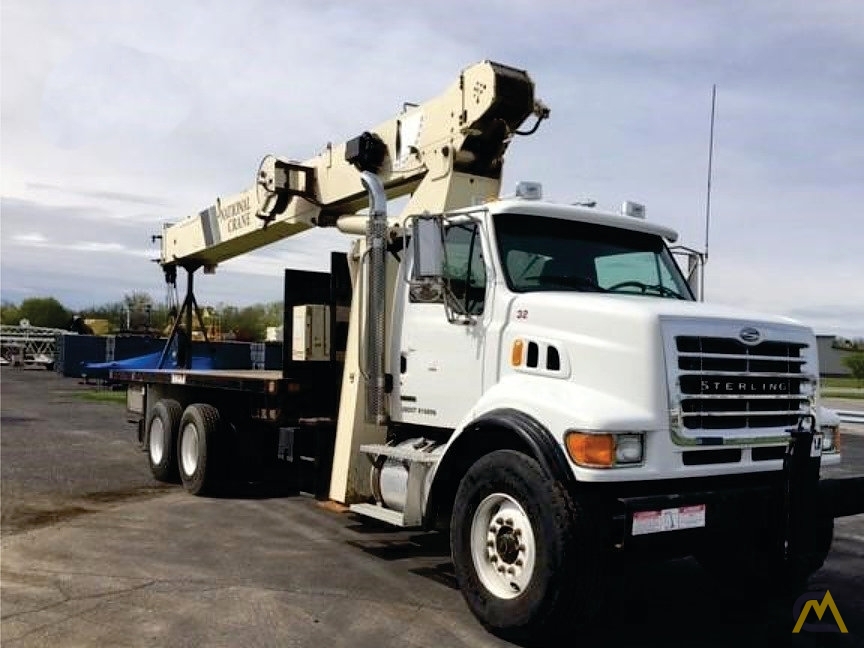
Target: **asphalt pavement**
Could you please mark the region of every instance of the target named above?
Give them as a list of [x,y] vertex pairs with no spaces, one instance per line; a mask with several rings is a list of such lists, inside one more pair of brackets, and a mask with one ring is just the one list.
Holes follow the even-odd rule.
[[[455,584],[445,537],[388,529],[302,496],[287,497],[255,490],[233,498],[197,498],[152,480],[120,403],[82,401],[77,394],[93,388],[46,371],[3,368],[0,378],[0,486],[2,490],[2,553],[0,557],[0,641],[4,647],[131,646],[361,646],[508,646],[484,631],[469,613]],[[749,591],[745,577],[734,591],[714,584],[692,559],[618,565],[620,575],[606,614],[595,627],[562,639],[559,645],[720,646],[864,646],[864,515],[837,519],[834,546],[825,567],[812,577],[808,590],[830,591],[849,634],[804,632],[792,635],[794,598],[760,599]],[[835,474],[864,473],[864,436],[851,434],[844,441],[846,462]]]

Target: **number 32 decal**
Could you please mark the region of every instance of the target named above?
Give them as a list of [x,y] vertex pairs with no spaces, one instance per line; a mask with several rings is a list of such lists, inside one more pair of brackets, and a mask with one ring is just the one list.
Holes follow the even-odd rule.
[[528,310],[526,309],[517,309],[515,312],[515,319],[522,320],[524,320],[528,318]]

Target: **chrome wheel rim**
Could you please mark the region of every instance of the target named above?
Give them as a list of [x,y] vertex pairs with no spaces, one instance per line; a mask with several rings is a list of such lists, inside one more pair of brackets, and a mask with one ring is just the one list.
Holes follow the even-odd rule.
[[191,476],[197,471],[199,452],[199,444],[198,429],[194,424],[190,423],[185,426],[182,436],[180,457],[184,475]]
[[150,459],[153,465],[159,465],[163,459],[165,451],[165,432],[162,420],[156,416],[151,422],[149,432],[149,439],[148,443]]

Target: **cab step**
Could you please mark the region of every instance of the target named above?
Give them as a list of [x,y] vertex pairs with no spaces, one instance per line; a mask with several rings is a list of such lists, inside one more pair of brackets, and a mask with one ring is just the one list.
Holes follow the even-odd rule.
[[403,512],[385,508],[375,504],[363,503],[361,504],[352,504],[349,509],[355,513],[362,515],[366,517],[373,518],[401,528],[417,528],[419,524],[407,526]]
[[360,451],[369,455],[382,456],[411,463],[434,464],[440,459],[441,455],[430,452],[428,449],[419,449],[407,448],[382,444],[365,444],[360,446]]

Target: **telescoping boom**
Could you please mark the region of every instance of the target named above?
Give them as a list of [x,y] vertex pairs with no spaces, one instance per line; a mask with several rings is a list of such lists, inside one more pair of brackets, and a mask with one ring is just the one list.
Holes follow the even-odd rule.
[[460,207],[498,196],[504,154],[513,134],[533,111],[539,121],[548,115],[548,109],[534,98],[534,85],[526,72],[486,60],[464,70],[446,92],[420,105],[407,105],[399,115],[346,142],[327,145],[321,154],[300,163],[271,155],[266,156],[259,167],[254,185],[238,194],[218,198],[213,205],[177,223],[165,226],[162,235],[161,264],[168,270],[179,266],[191,271],[201,267],[210,272],[218,263],[317,226],[336,226],[340,218],[368,206],[368,197],[357,169],[374,172],[382,182],[388,199],[412,194],[404,213],[416,213]]

